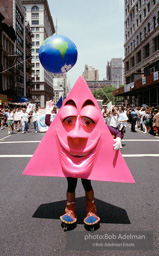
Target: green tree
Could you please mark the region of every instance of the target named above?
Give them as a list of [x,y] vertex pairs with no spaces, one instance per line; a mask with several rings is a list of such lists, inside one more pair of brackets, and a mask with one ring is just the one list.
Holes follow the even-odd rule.
[[93,94],[96,99],[100,99],[99,98],[103,100],[103,105],[108,104],[111,100],[113,103],[114,98],[113,93],[113,91],[117,89],[114,87],[109,87],[105,86],[104,88],[95,90],[93,93]]

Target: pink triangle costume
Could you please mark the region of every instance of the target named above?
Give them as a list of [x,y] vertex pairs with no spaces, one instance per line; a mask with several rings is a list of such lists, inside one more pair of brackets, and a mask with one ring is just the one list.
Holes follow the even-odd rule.
[[[116,182],[123,182],[134,183],[134,180],[119,150],[115,151],[113,147],[114,141],[110,132],[110,131],[104,121],[103,117],[96,101],[89,89],[87,84],[82,77],[79,77],[75,84],[53,121],[23,173],[25,175],[47,176],[66,177],[68,181],[67,200],[67,204],[64,215],[59,218],[66,223],[73,223],[77,220],[75,212],[75,189],[77,181],[77,178],[82,178],[82,183],[84,187],[86,195],[87,216],[84,220],[85,224],[90,225],[98,223],[100,219],[96,214],[96,209],[94,201],[94,193],[90,181],[94,180]],[[74,189],[71,189],[71,184],[73,184]]]

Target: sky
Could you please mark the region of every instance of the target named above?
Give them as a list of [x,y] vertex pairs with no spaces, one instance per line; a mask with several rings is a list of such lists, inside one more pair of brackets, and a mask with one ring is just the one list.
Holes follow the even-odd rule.
[[67,36],[77,47],[78,53],[78,57],[77,61],[75,65],[72,69],[67,72],[67,80],[70,84],[72,88],[78,78],[83,72],[86,65],[91,66],[99,70],[99,80],[103,80],[106,76],[106,67],[107,61],[109,61],[113,58],[124,58],[124,0],[66,0],[48,0],[50,10],[53,20],[55,27],[56,25],[56,19],[58,28],[57,30],[57,34]]

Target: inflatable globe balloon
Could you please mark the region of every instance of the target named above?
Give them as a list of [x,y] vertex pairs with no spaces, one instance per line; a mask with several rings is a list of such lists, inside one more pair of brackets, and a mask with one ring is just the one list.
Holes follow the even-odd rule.
[[70,70],[75,64],[77,60],[77,49],[75,44],[68,38],[64,36],[60,35],[53,35],[45,40],[41,46],[39,50],[39,55],[40,61],[43,67],[48,71],[54,73],[64,73]]

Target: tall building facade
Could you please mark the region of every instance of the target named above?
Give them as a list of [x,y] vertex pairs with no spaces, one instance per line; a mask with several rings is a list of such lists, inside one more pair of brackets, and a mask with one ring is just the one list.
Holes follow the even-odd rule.
[[138,79],[145,75],[145,68],[151,65],[151,72],[157,71],[151,64],[159,60],[159,31],[158,27],[159,23],[159,0],[142,0],[144,1],[138,0],[125,0],[125,46],[124,44],[125,50],[125,57],[124,61],[125,67],[125,80],[126,84],[133,82]]
[[45,107],[46,101],[53,99],[54,94],[53,85],[53,79],[54,75],[52,73],[48,72],[44,69],[40,63],[39,56],[39,49],[44,40],[55,33],[54,23],[52,18],[47,0],[22,0],[22,2],[25,8],[25,19],[30,23],[32,35],[32,80],[33,84],[32,91],[32,101],[38,103],[41,107]]
[[16,38],[14,46],[14,53],[12,56],[16,64],[16,73],[15,86],[14,90],[17,96],[18,97],[27,96],[26,93],[26,79],[25,81],[26,75],[26,67],[25,63],[26,59],[25,51],[26,47],[25,32],[25,11],[21,0],[1,0],[0,5],[1,11],[3,15],[5,18],[4,22],[9,26],[13,26],[14,30],[15,30]]
[[86,65],[85,64],[85,68],[83,73],[82,74],[82,78],[83,76],[84,80],[89,81],[98,81],[99,79],[99,74],[98,70],[94,70],[96,69],[90,66]]
[[[15,32],[12,26],[8,26],[7,24],[3,22],[5,20],[4,16],[0,13],[0,95],[1,93],[0,99],[2,103],[6,103],[12,99],[15,97],[14,89],[15,89],[16,71],[14,66],[15,62],[14,57],[14,45],[16,37]],[[7,98],[8,95],[9,100]],[[5,95],[6,97],[2,96]]]
[[140,106],[144,105],[153,106],[159,106],[159,0],[132,0],[126,0],[125,3],[125,57],[124,61],[125,73],[125,86],[118,90],[114,91],[114,96],[124,96],[125,104],[132,105]]
[[123,85],[124,81],[123,80],[123,72],[124,68],[123,59],[121,58],[112,58],[110,62],[108,61],[107,60],[106,72],[107,80],[110,80],[112,82],[112,86],[116,88],[119,88],[120,85]]

